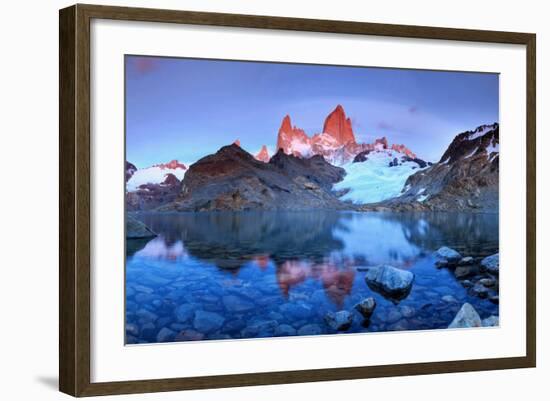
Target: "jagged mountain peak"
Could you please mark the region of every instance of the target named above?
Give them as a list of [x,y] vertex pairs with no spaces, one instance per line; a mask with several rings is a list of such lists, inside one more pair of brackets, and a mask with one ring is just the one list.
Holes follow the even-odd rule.
[[266,146],[267,145],[262,145],[262,147],[259,152],[255,155],[255,158],[258,160],[266,163],[269,162],[270,158],[269,152]]
[[334,110],[326,117],[323,128],[323,133],[326,133],[332,136],[339,144],[343,145],[349,143],[355,143],[355,136],[352,127],[351,119],[346,116],[344,109],[339,103]]
[[469,158],[483,153],[489,157],[494,157],[499,151],[499,123],[481,125],[474,130],[462,132],[456,136],[442,156],[439,162],[444,164],[453,163],[459,160]]
[[181,169],[186,170],[187,168],[186,164],[180,163],[177,159],[173,159],[167,163],[162,163],[153,165],[152,167],[158,167],[163,170],[166,169],[172,169],[170,170],[177,169]]
[[284,117],[277,136],[277,150],[282,149],[287,154],[291,154],[299,157],[308,158],[314,155],[321,155],[332,164],[341,165],[351,162],[359,153],[367,151],[390,151],[397,152],[412,158],[416,158],[415,154],[403,144],[396,144],[390,145],[386,137],[377,138],[373,143],[357,143],[352,125],[352,120],[346,114],[343,106],[339,103],[328,115],[325,119],[322,132],[309,136],[301,129],[293,126],[289,114]]

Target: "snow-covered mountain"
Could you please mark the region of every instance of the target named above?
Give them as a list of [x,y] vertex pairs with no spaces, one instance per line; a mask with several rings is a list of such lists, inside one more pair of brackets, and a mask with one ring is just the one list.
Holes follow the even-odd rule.
[[280,127],[277,138],[277,149],[282,149],[287,154],[304,158],[308,158],[314,155],[322,155],[330,163],[334,165],[344,165],[350,162],[361,152],[390,149],[398,153],[414,158],[415,156],[405,145],[399,144],[389,145],[385,137],[376,139],[374,143],[357,143],[353,129],[351,119],[347,117],[342,106],[338,105],[326,118],[323,127],[323,132],[308,136],[303,129],[293,126],[289,115],[285,116]]
[[173,160],[169,162],[161,164],[154,165],[150,167],[141,169],[135,169],[132,164],[127,162],[127,177],[128,175],[128,164],[133,167],[133,172],[130,176],[127,182],[127,191],[136,191],[140,186],[150,184],[161,184],[165,182],[167,175],[171,174],[177,178],[180,182],[182,180],[188,168],[185,164],[181,163],[177,160]]
[[338,105],[326,118],[323,127],[323,132],[309,137],[303,130],[292,125],[290,116],[285,116],[278,133],[277,142],[277,148],[288,154],[303,158],[307,158],[317,155],[322,155],[329,163],[343,167],[347,173],[344,180],[335,185],[334,189],[343,194],[341,199],[351,201],[355,203],[366,203],[377,202],[400,195],[405,182],[409,176],[427,165],[424,161],[417,159],[415,154],[403,144],[389,144],[386,137],[377,138],[373,143],[357,143],[351,120],[346,114],[342,106]]

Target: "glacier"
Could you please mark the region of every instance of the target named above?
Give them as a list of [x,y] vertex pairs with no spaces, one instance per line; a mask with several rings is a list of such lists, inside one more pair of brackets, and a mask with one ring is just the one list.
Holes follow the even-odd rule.
[[[348,192],[340,198],[343,200],[358,204],[374,203],[399,196],[402,192],[406,181],[409,176],[421,170],[422,170],[416,162],[412,161],[402,161],[400,153],[387,150],[380,150],[369,153],[365,162],[348,163],[341,166],[346,170],[346,175],[343,180],[334,186],[334,190],[340,191],[347,190]],[[399,165],[390,167],[389,164],[397,157]]]

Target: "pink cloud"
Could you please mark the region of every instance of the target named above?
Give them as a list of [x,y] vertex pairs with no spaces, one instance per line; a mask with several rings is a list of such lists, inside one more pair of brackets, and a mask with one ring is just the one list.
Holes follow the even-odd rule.
[[150,57],[138,57],[134,59],[134,67],[137,72],[141,74],[146,74],[151,72],[158,68],[158,64],[154,58]]
[[393,126],[385,121],[380,121],[379,123],[378,121],[377,127],[378,129],[387,130],[393,130],[394,128]]

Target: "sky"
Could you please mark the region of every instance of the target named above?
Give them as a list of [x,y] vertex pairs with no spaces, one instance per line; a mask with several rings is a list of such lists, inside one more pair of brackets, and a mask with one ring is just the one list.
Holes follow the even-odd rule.
[[499,122],[499,74],[316,65],[134,56],[126,56],[126,159],[141,168],[176,159],[185,163],[191,163],[239,139],[242,147],[254,154],[265,144],[271,152],[275,150],[278,130],[285,115],[290,115],[293,125],[305,130],[309,136],[321,132],[325,118],[340,103],[352,123],[357,142],[370,142],[385,135],[390,143],[404,144],[426,161],[437,161],[457,134],[487,123]]

